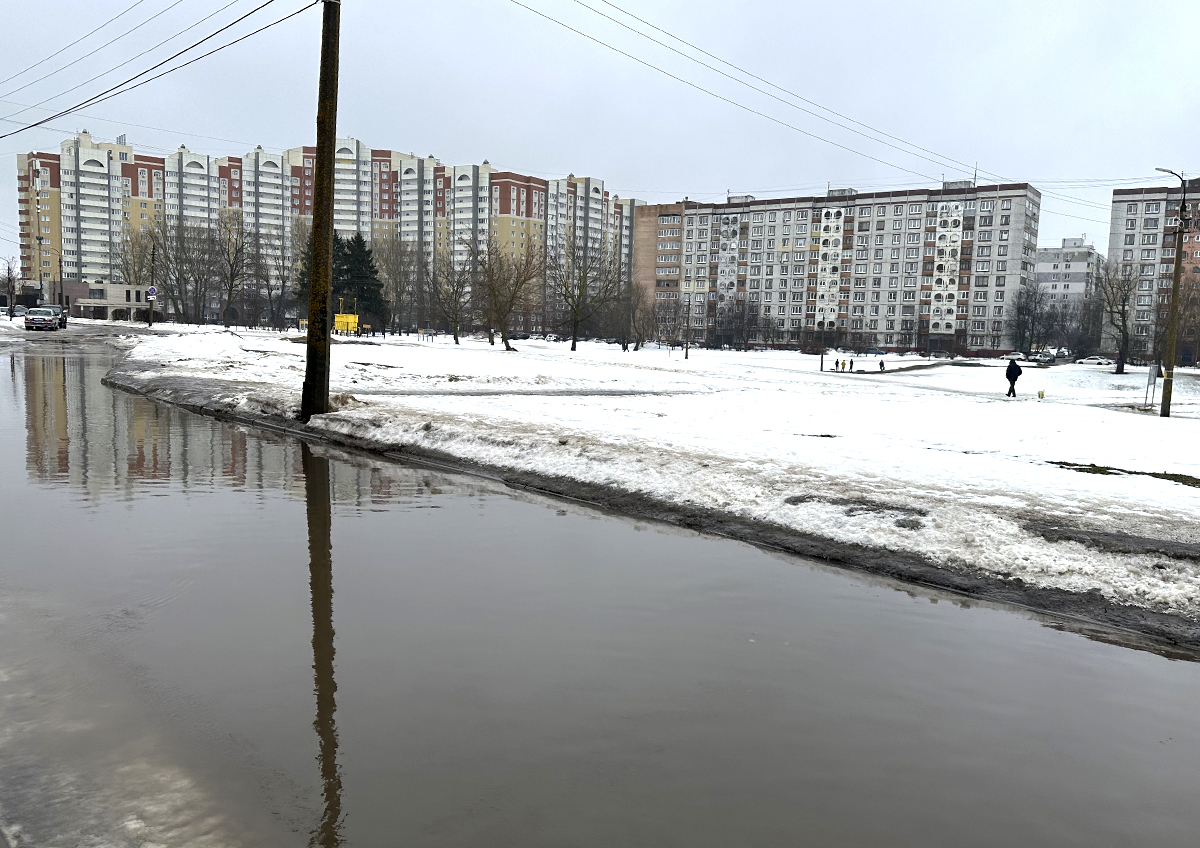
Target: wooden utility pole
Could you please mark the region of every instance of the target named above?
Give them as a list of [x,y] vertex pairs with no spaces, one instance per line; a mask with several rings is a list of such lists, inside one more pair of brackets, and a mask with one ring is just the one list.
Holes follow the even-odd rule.
[[314,173],[311,282],[308,318],[306,371],[301,404],[301,420],[307,422],[313,415],[328,413],[329,407],[331,295],[332,283],[334,154],[336,139],[340,18],[340,0],[324,0],[316,133],[316,159]]
[[1179,316],[1179,306],[1183,257],[1183,235],[1186,223],[1187,198],[1186,194],[1187,182],[1181,174],[1166,169],[1156,168],[1156,170],[1172,174],[1181,180],[1181,199],[1177,217],[1174,266],[1171,299],[1169,307],[1168,330],[1164,354],[1164,379],[1161,402],[1160,417],[1170,417],[1173,385],[1173,375],[1176,357]]

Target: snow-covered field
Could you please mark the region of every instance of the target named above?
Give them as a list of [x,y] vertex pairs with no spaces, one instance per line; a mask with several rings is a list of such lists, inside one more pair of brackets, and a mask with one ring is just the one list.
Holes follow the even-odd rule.
[[[1200,457],[1189,448],[1200,436],[1200,378],[1187,368],[1177,375],[1173,418],[1139,411],[1147,375],[1143,367],[1118,378],[1111,367],[1025,364],[1016,399],[1006,399],[1002,360],[928,361],[917,357],[887,357],[883,374],[875,357],[854,362],[863,373],[820,372],[816,357],[784,352],[735,352],[658,349],[622,352],[619,346],[589,341],[573,354],[564,343],[520,341],[514,354],[475,339],[420,341],[414,336],[334,345],[331,391],[340,395],[340,411],[313,420],[312,427],[392,447],[439,451],[476,463],[610,486],[673,504],[720,510],[840,542],[915,554],[953,569],[978,570],[1072,591],[1098,590],[1112,600],[1200,617],[1200,562],[1194,556],[1108,552],[1074,541],[1049,541],[1030,527],[1031,521],[1188,544],[1200,543],[1200,479]],[[203,378],[213,404],[252,413],[295,414],[304,370],[304,347],[274,333],[164,327],[135,340],[121,379],[143,387]],[[1124,473],[1084,473],[1055,463],[1104,466]],[[1144,475],[1164,472],[1183,476],[1173,480]]]

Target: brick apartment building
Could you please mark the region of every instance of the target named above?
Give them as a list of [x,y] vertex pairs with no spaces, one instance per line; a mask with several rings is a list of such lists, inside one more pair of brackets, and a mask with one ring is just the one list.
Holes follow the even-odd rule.
[[[158,220],[210,226],[224,211],[238,210],[243,225],[294,258],[293,223],[311,218],[315,146],[300,146],[273,155],[259,147],[241,156],[211,157],[182,148],[164,157],[138,153],[120,137],[114,143],[98,141],[85,131],[61,143],[58,153],[34,152],[18,156],[18,202],[22,277],[25,288],[39,293],[40,301],[64,303],[72,315],[99,318],[145,316],[145,287],[124,284],[117,256],[126,233],[150,227]],[[611,195],[601,180],[585,176],[548,179],[499,170],[489,164],[449,166],[432,157],[372,148],[351,137],[336,140],[334,168],[334,228],[343,238],[359,233],[369,242],[395,237],[411,245],[426,268],[440,249],[465,262],[470,244],[484,246],[489,235],[514,252],[531,243],[539,250],[560,251],[577,235],[595,243],[606,239],[621,255],[624,268],[632,269],[633,202]],[[534,331],[555,320],[556,304],[544,288],[539,306],[521,314],[522,328]],[[217,320],[220,304],[212,302],[207,318]]]

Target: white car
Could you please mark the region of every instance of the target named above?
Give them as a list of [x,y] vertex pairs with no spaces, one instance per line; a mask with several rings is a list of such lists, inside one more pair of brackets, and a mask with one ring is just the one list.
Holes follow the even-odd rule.
[[1015,360],[1022,361],[1026,359],[1024,354],[1018,351],[1014,351],[1007,354],[1003,355],[1002,359]]
[[1052,353],[1043,351],[1041,352],[1034,353],[1029,356],[1028,361],[1045,364],[1054,364],[1056,361],[1056,356]]
[[1112,360],[1101,356],[1090,356],[1076,361],[1076,364],[1101,365],[1110,365],[1114,364]]

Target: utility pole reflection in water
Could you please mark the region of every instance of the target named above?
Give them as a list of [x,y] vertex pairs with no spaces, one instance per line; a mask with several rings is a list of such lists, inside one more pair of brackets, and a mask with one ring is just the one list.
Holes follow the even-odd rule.
[[319,740],[318,759],[321,775],[324,806],[320,824],[311,832],[310,845],[320,848],[332,848],[343,845],[341,833],[341,779],[336,759],[338,739],[335,718],[334,642],[331,537],[331,506],[329,464],[327,458],[314,455],[307,443],[301,443],[305,485],[310,565],[310,580],[313,626],[314,684],[317,708],[314,726]]

